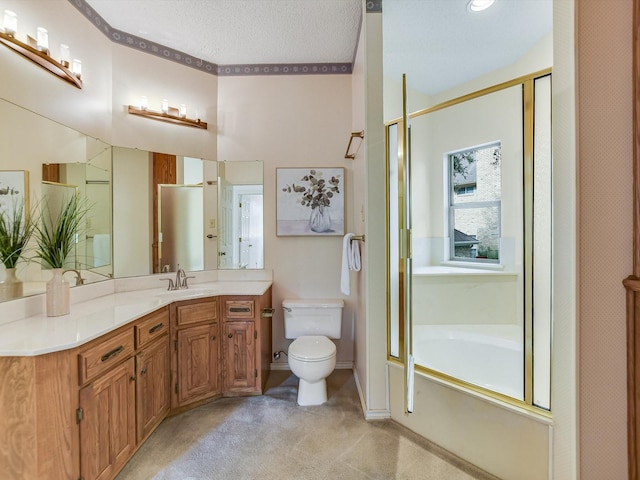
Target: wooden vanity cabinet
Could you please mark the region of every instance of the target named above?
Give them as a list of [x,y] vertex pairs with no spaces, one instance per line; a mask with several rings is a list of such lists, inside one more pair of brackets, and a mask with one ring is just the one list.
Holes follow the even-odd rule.
[[218,301],[216,297],[176,302],[172,307],[172,342],[173,346],[172,363],[172,379],[173,387],[171,405],[174,409],[216,396],[220,394],[220,372],[219,368],[220,360],[218,313]]
[[271,359],[271,288],[261,296],[227,296],[186,300],[173,303],[78,347],[36,356],[0,357],[0,478],[19,479],[76,480],[113,479],[166,415],[178,412],[220,395],[257,395],[264,391]]
[[271,289],[261,296],[229,296],[221,297],[222,311],[222,325],[223,333],[222,337],[223,365],[223,395],[228,396],[244,395],[251,394],[258,395],[263,393],[269,371],[271,343],[271,313],[264,313],[271,311]]
[[133,325],[100,338],[82,347],[78,353],[80,390],[77,417],[79,424],[80,446],[80,467],[81,477],[85,480],[113,478],[129,459],[136,447],[136,397],[134,346],[134,332]]
[[137,323],[135,328],[137,349],[136,360],[136,405],[137,439],[138,443],[144,440],[166,416],[170,408],[170,374],[171,370],[170,361],[169,336],[169,315],[168,306],[149,315]]
[[80,393],[77,416],[80,438],[80,471],[82,480],[113,479],[134,453],[141,441],[147,437],[165,417],[169,410],[170,387],[169,326],[169,308],[164,307],[123,328],[99,338],[80,348],[78,353]]

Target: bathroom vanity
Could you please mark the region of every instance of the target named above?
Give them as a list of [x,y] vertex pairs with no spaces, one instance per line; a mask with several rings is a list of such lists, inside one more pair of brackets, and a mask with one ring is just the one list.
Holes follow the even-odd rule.
[[113,479],[164,418],[222,396],[258,395],[263,392],[269,371],[271,344],[271,282],[218,282],[193,291],[163,292],[156,289],[105,295],[73,306],[71,314],[62,318],[39,315],[0,325],[0,477],[8,479]]

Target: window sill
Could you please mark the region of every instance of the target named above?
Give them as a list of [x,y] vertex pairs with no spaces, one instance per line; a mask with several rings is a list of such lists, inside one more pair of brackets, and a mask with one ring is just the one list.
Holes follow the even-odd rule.
[[517,272],[513,271],[504,271],[504,265],[493,264],[495,265],[478,264],[470,262],[466,263],[462,262],[442,262],[442,265],[437,265],[418,267],[413,268],[412,273],[415,276],[476,276],[480,275],[489,276],[518,276]]

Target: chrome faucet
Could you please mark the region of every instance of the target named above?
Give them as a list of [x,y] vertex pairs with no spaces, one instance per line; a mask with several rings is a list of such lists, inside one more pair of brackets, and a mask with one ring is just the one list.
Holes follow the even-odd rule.
[[81,273],[78,270],[74,269],[63,270],[63,275],[68,272],[74,272],[76,276],[76,279],[75,286],[79,286],[84,284],[85,280],[85,279],[81,277]]
[[185,283],[186,283],[186,274],[184,270],[178,266],[178,268],[176,274],[175,284],[177,289],[183,288]]
[[185,271],[178,266],[178,270],[177,268],[176,274],[175,281],[170,278],[160,278],[160,280],[165,280],[169,281],[167,290],[173,290],[188,289],[189,287],[187,281],[191,278],[195,278],[195,276],[187,276]]

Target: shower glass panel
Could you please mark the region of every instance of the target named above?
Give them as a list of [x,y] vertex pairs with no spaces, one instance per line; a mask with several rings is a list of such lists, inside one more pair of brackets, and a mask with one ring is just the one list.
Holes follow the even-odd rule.
[[[552,231],[551,72],[545,70],[410,114],[411,189],[407,191],[401,177],[402,144],[399,140],[400,120],[388,122],[386,131],[389,208],[388,216],[389,322],[389,358],[401,362],[405,347],[403,343],[404,299],[409,298],[413,322],[411,343],[416,370],[521,405],[551,410],[550,397]],[[411,223],[411,290],[403,289],[399,246],[402,239],[399,232],[407,194],[410,198]]]
[[523,198],[523,86],[516,85],[412,118],[412,230],[413,282],[412,300],[413,322],[413,350],[416,365],[519,400],[524,400],[524,323]]
[[388,211],[389,239],[388,245],[389,251],[387,256],[389,277],[388,296],[389,346],[389,355],[396,358],[401,357],[400,342],[402,335],[399,319],[400,315],[400,287],[399,252],[399,195],[398,156],[398,123],[387,125],[386,131],[387,141],[387,155]]
[[550,410],[551,340],[551,219],[552,196],[551,167],[551,77],[549,75],[535,80],[534,115],[534,171],[533,236],[533,241],[536,251],[533,260],[533,273],[535,293],[533,300],[533,405]]
[[160,184],[159,189],[159,220],[158,224],[160,241],[159,250],[163,271],[177,271],[178,267],[188,271],[204,270],[202,253],[203,249],[203,190],[202,185],[186,185]]

